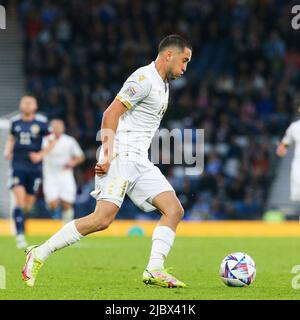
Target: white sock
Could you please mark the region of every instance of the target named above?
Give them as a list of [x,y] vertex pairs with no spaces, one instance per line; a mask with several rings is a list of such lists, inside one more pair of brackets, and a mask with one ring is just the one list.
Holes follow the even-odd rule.
[[164,262],[174,242],[175,236],[175,232],[170,228],[166,226],[157,226],[154,230],[152,237],[152,246],[150,258],[149,262],[147,266],[147,270],[160,270],[164,269]]
[[62,219],[64,224],[66,224],[74,219],[74,209],[72,208],[68,208],[70,209],[64,210],[62,212]]
[[83,237],[78,231],[75,225],[75,220],[73,220],[65,225],[65,226],[56,233],[48,240],[44,243],[38,247],[36,249],[36,254],[37,258],[43,261],[52,253],[58,250],[73,244],[78,241]]
[[24,234],[18,234],[16,236],[16,240],[19,242],[25,241],[24,242],[26,241],[25,238]]

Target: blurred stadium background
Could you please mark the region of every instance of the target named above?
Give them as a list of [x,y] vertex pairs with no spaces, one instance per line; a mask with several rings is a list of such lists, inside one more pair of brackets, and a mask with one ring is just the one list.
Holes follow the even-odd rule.
[[[39,110],[50,118],[59,117],[66,121],[68,133],[76,138],[84,150],[87,161],[76,170],[78,193],[75,208],[77,217],[90,213],[94,207],[94,200],[88,195],[94,184],[94,168],[97,147],[96,134],[100,127],[102,114],[129,74],[137,68],[155,59],[159,40],[167,34],[178,33],[190,39],[194,47],[192,60],[184,77],[175,81],[171,85],[169,108],[162,122],[163,128],[200,128],[205,130],[205,168],[203,174],[196,176],[186,176],[182,166],[163,165],[159,166],[174,187],[186,211],[185,220],[288,220],[299,219],[298,205],[289,201],[289,175],[292,149],[287,157],[279,161],[275,155],[275,147],[289,124],[297,117],[296,108],[300,101],[298,91],[300,80],[299,32],[291,28],[291,8],[296,2],[281,0],[198,0],[162,0],[158,1],[118,0],[40,0],[0,1],[7,9],[7,29],[0,32],[0,217],[9,217],[11,202],[10,194],[6,187],[9,169],[7,162],[3,160],[3,149],[9,125],[8,119],[17,111],[19,98],[26,91],[34,94],[39,100]],[[142,213],[127,198],[117,219],[157,219],[158,215]],[[46,208],[41,190],[31,218],[53,218]]]

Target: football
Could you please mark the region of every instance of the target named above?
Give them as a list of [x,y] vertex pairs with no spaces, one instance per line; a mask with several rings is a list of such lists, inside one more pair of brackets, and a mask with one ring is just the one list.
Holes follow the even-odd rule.
[[239,252],[235,252],[237,253],[232,253],[228,255],[222,260],[219,271],[221,279],[227,286],[234,287],[243,287],[248,286],[254,281],[256,274],[256,268],[254,260],[250,256],[245,253]]

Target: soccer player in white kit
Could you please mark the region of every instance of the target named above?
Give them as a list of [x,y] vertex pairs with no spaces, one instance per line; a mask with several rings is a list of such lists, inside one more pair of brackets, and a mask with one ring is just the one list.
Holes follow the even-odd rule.
[[294,154],[291,167],[290,180],[290,200],[300,202],[300,169],[299,171],[300,165],[300,119],[291,123],[287,129],[283,138],[277,148],[276,153],[278,156],[283,157],[286,155],[288,146],[295,144]]
[[[75,201],[77,189],[73,169],[84,161],[85,157],[81,148],[75,138],[65,134],[65,126],[63,121],[59,119],[53,119],[51,122],[52,133],[55,137],[55,144],[48,153],[44,156],[43,163],[43,188],[45,199],[50,210],[53,211],[58,209],[61,204],[62,210],[62,219],[65,224],[74,219],[74,212],[73,205]],[[47,148],[49,144],[49,140],[46,136],[43,141],[43,148]]]
[[168,82],[183,75],[192,56],[192,48],[188,41],[177,35],[169,35],[160,42],[156,60],[149,64],[136,70],[126,81],[115,99],[103,114],[101,133],[102,148],[95,169],[96,174],[95,189],[92,194],[97,200],[95,211],[89,215],[71,222],[67,224],[47,241],[39,246],[32,246],[26,249],[26,262],[22,272],[25,283],[29,286],[33,286],[39,269],[49,255],[57,250],[70,245],[78,241],[84,236],[108,228],[115,218],[127,193],[133,202],[142,209],[146,211],[157,209],[161,212],[161,217],[153,233],[152,240],[152,247],[149,262],[143,274],[143,283],[166,287],[185,287],[185,284],[166,271],[164,262],[173,244],[177,226],[184,214],[184,210],[172,187],[156,166],[148,160],[148,150],[153,137],[167,108],[169,91]]

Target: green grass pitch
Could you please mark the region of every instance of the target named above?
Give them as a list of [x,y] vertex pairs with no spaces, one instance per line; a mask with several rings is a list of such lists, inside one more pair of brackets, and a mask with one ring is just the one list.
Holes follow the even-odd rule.
[[[173,248],[167,260],[166,267],[174,267],[173,274],[189,285],[184,289],[169,289],[144,285],[140,279],[144,268],[147,263],[151,245],[151,239],[147,237],[116,237],[112,238],[102,237],[89,237],[82,240],[77,244],[53,254],[46,262],[39,274],[34,288],[26,288],[21,280],[21,269],[24,263],[24,252],[15,248],[15,241],[13,237],[0,237],[0,264],[6,268],[6,289],[0,290],[0,300],[7,299],[15,300],[20,299],[73,299],[129,300],[139,299],[156,300],[174,300],[255,299],[300,299],[300,291],[292,288],[292,280],[296,275],[291,273],[293,266],[300,264],[300,238],[231,238],[217,237],[213,238],[177,237]],[[250,287],[234,288],[226,287],[219,278],[218,271],[221,260],[228,254],[237,251],[247,252],[255,260],[257,267],[257,277]],[[40,243],[46,239],[41,237],[28,237],[31,244]]]

